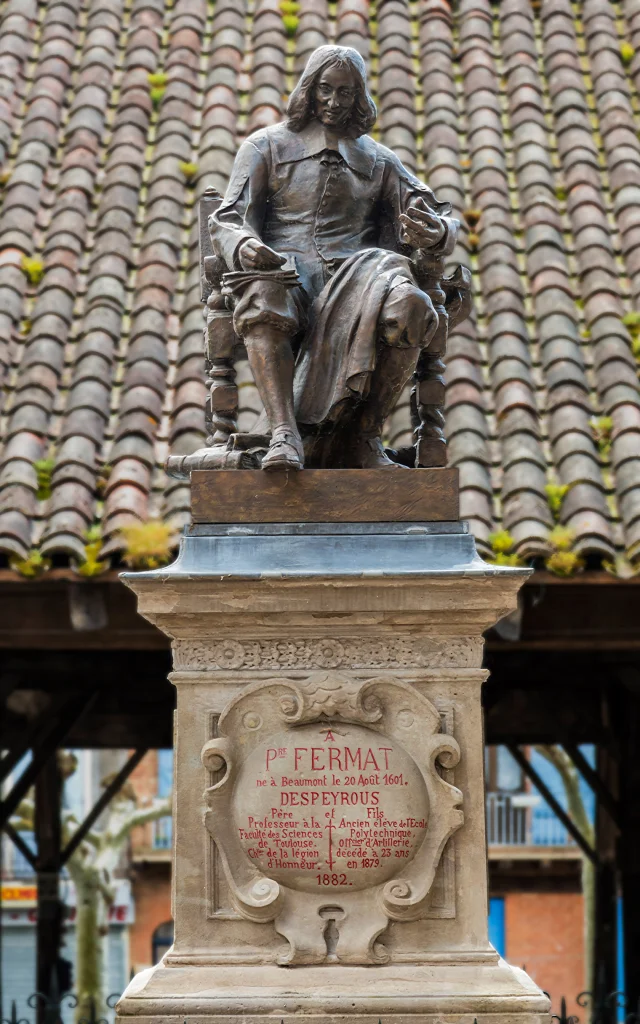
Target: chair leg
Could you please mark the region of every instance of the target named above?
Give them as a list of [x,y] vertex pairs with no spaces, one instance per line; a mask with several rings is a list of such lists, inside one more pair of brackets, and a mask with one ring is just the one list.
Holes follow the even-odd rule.
[[423,350],[418,360],[411,395],[411,411],[416,450],[416,467],[443,467],[447,465],[447,448],[444,430],[445,419],[444,414],[445,385],[444,378],[445,364],[443,360],[448,328],[448,317],[443,305],[433,303],[439,318],[438,329],[428,348]]
[[231,314],[225,312],[210,314],[205,332],[206,366],[207,377],[206,384],[208,395],[206,410],[207,447],[226,444],[231,434],[237,431],[238,405],[238,392],[233,352],[236,341]]

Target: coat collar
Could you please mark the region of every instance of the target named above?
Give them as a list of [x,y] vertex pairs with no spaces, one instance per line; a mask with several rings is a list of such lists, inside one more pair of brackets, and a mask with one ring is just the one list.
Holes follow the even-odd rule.
[[281,164],[297,162],[313,157],[328,149],[333,149],[338,151],[351,170],[368,178],[372,176],[377,157],[376,144],[369,136],[363,135],[356,139],[338,138],[327,133],[319,121],[313,120],[299,133],[292,132],[284,125],[279,125],[272,135],[272,140],[276,161]]

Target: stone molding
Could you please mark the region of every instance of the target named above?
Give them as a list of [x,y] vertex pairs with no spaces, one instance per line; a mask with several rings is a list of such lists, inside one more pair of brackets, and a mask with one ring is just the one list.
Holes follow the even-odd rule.
[[423,635],[383,636],[376,638],[349,636],[332,637],[241,638],[213,639],[195,638],[174,640],[174,670],[195,672],[286,669],[374,669],[419,668],[439,669],[480,667],[482,661],[483,639],[479,636],[428,637]]

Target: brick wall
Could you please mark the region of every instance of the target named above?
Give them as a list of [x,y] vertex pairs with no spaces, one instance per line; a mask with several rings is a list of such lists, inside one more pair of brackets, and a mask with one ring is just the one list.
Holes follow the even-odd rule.
[[551,995],[554,1013],[558,1012],[561,995],[566,997],[568,1012],[584,1018],[585,1011],[576,1005],[575,998],[585,987],[584,974],[583,898],[580,893],[510,893],[505,896],[505,917],[506,959],[515,966],[523,967],[537,984]]
[[132,892],[135,908],[135,920],[130,929],[130,952],[131,966],[135,972],[152,965],[152,943],[153,933],[158,926],[171,920],[171,866],[168,862],[157,864],[145,864],[143,868],[136,870],[132,885]]
[[[158,772],[158,756],[156,750],[150,750],[132,773],[130,779],[139,801],[143,805],[151,801],[157,796]],[[132,853],[141,850],[147,850],[152,847],[153,839],[153,825],[150,823],[144,826],[132,830],[131,837],[131,847]]]

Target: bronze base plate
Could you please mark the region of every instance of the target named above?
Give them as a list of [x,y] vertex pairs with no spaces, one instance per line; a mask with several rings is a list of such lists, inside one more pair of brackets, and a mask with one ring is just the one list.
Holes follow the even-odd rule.
[[304,470],[300,472],[279,472],[220,470],[200,470],[191,472],[191,506],[193,523],[267,523],[448,522],[459,520],[459,493],[458,470],[454,468],[399,469],[354,469]]

